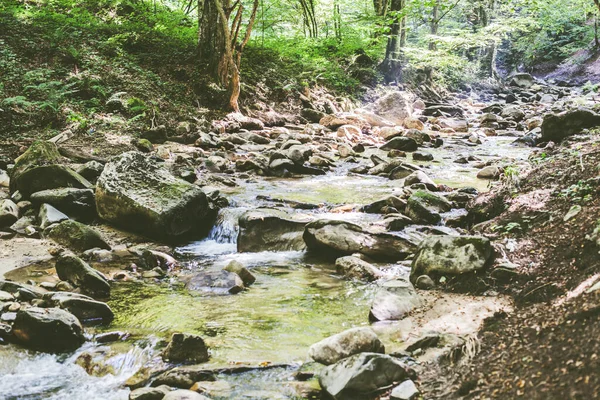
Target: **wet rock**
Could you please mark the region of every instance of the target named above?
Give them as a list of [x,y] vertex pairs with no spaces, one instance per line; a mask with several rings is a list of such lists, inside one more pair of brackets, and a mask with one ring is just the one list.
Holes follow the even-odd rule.
[[416,279],[415,286],[420,289],[425,290],[430,290],[434,288],[435,286],[435,282],[427,275],[421,275]]
[[324,369],[319,376],[319,383],[327,394],[338,400],[354,400],[371,398],[379,390],[386,388],[395,383],[409,378],[409,370],[405,365],[396,359],[389,356],[375,353],[362,353],[347,358]]
[[410,218],[402,214],[388,214],[383,221],[383,225],[385,226],[387,230],[392,231],[402,231],[405,227],[410,225],[414,223]]
[[400,91],[396,91],[387,94],[375,102],[373,111],[378,115],[397,125],[402,125],[405,119],[409,118],[413,112],[412,107],[412,103],[406,94]]
[[58,189],[52,189],[39,192],[33,193],[30,198],[33,204],[37,205],[42,204],[48,204],[60,210],[69,216],[78,219],[90,220],[96,215],[95,206],[94,190],[88,189],[60,188]]
[[414,152],[412,155],[413,160],[418,161],[433,161],[434,159],[433,155],[431,153],[419,152]]
[[429,116],[439,117],[441,116],[464,117],[464,110],[460,106],[447,104],[442,104],[440,105],[433,105],[425,108],[422,115]]
[[176,363],[202,363],[208,361],[209,358],[208,349],[203,339],[199,336],[190,334],[178,333],[174,333],[168,345],[165,349],[162,356],[165,360]]
[[375,296],[370,310],[369,319],[373,321],[400,320],[407,316],[408,313],[421,305],[421,302],[412,284],[406,280],[400,279],[384,282]]
[[61,222],[69,219],[69,217],[52,206],[48,204],[42,204],[39,210],[38,219],[40,228],[44,229],[53,224]]
[[416,386],[412,380],[406,380],[398,386],[392,390],[392,392],[390,396],[390,400],[414,400],[419,399],[420,393]]
[[245,267],[238,261],[233,260],[223,269],[226,271],[237,274],[241,278],[243,282],[246,287],[251,285],[256,281],[256,277]]
[[581,108],[576,110],[564,112],[560,114],[547,114],[544,118],[541,128],[542,142],[551,141],[558,142],[569,136],[579,133],[584,129],[600,125],[600,115],[588,109]]
[[469,128],[469,123],[465,120],[456,119],[448,118],[441,118],[437,120],[437,122],[441,128],[447,129],[451,129],[456,132],[468,132]]
[[379,148],[382,150],[398,150],[410,152],[418,150],[418,145],[415,140],[407,137],[399,136],[392,139]]
[[376,214],[383,213],[382,210],[386,207],[392,207],[398,210],[404,210],[406,206],[406,201],[395,196],[389,196],[385,198],[364,206],[360,208],[361,212]]
[[232,386],[228,382],[220,380],[221,381],[207,382],[196,382],[190,389],[190,390],[213,397],[218,398],[231,398],[232,392]]
[[158,376],[152,381],[151,386],[156,387],[162,385],[166,385],[171,387],[184,388],[191,388],[196,382],[203,381],[216,381],[213,371],[208,371],[201,366],[185,366],[183,367],[178,367],[163,373]]
[[74,293],[55,293],[48,296],[48,300],[52,302],[54,306],[65,310],[69,312],[79,319],[82,323],[91,322],[101,322],[108,325],[114,318],[114,314],[110,308],[106,303],[100,302],[86,296]]
[[418,223],[431,224],[437,224],[441,222],[441,213],[450,211],[451,207],[451,203],[443,197],[427,191],[419,190],[409,197],[407,204],[406,215],[414,221]]
[[2,169],[0,169],[0,187],[9,187],[10,185],[10,178],[7,172]]
[[478,236],[451,236],[432,236],[425,239],[421,244],[412,263],[410,278],[413,282],[422,275],[436,276],[451,275],[457,275],[477,271],[485,267],[490,261],[493,255],[493,249],[489,240],[486,238]]
[[208,292],[223,293],[236,294],[240,292],[245,288],[242,280],[239,275],[226,271],[203,271],[195,274],[186,282],[186,288],[191,291]]
[[82,252],[93,248],[110,249],[110,247],[98,232],[88,226],[72,220],[65,220],[49,228],[45,233],[49,238],[75,252]]
[[337,272],[349,278],[370,281],[376,280],[382,277],[383,273],[378,268],[367,262],[360,259],[360,258],[353,256],[346,256],[337,259],[335,263]]
[[169,393],[163,397],[163,400],[210,400],[210,399],[196,392],[189,390],[176,390]]
[[55,264],[56,271],[60,279],[68,281],[77,286],[85,293],[95,297],[99,297],[104,298],[109,296],[110,292],[110,285],[104,276],[99,272],[91,267],[84,261],[73,255],[60,255]]
[[515,86],[520,88],[527,89],[534,85],[535,81],[535,80],[530,74],[526,73],[516,73],[509,78],[509,85],[511,86]]
[[76,317],[66,311],[56,308],[45,308],[31,307],[18,312],[14,323],[12,332],[17,341],[28,348],[46,352],[65,352],[72,351],[81,346],[85,340],[82,326]]
[[154,388],[141,388],[133,390],[129,395],[129,400],[162,400],[165,396],[167,394],[172,390],[167,386],[161,386]]
[[421,171],[415,171],[405,178],[404,186],[410,186],[416,184],[422,184],[426,186],[428,190],[436,191],[438,190],[438,186],[428,175]]
[[245,129],[251,131],[255,130],[260,131],[264,130],[265,127],[263,122],[258,119],[245,116],[240,113],[231,113],[226,116],[225,124],[227,132],[235,132],[241,129]]
[[241,216],[239,220],[240,231],[238,236],[237,247],[239,252],[283,251],[300,251],[306,248],[303,238],[302,238],[307,219],[300,219],[278,210],[265,208],[248,211]]
[[6,227],[10,226],[16,222],[19,218],[19,210],[16,204],[12,200],[8,199],[0,200],[0,227]]
[[350,356],[361,353],[376,353],[385,354],[385,347],[374,332],[369,328],[353,328],[332,336],[312,345],[309,350],[309,357],[318,362],[325,365],[330,365],[342,360]]
[[128,152],[111,159],[98,180],[96,191],[96,206],[100,217],[118,226],[156,238],[170,238],[177,237],[192,231],[208,229],[208,202],[205,194],[200,188],[185,181],[174,177],[171,173],[153,160],[135,152]]
[[348,222],[331,220],[318,220],[307,224],[303,237],[308,249],[318,254],[322,253],[330,257],[334,255],[350,255],[356,253],[360,253],[375,259],[388,260],[400,260],[404,259],[415,250],[415,242],[407,236],[382,233],[370,233],[359,226]]
[[492,180],[499,179],[501,174],[501,168],[497,166],[491,165],[492,166],[487,166],[480,170],[477,174],[477,178],[482,179],[488,179]]
[[44,190],[64,187],[85,188],[91,188],[91,183],[68,167],[62,164],[62,159],[55,144],[50,142],[42,141],[35,141],[27,151],[15,160],[15,165],[11,173],[10,188],[12,193],[18,190],[23,196],[27,197],[32,193],[38,192]]
[[501,113],[501,117],[508,119],[518,122],[522,121],[525,117],[525,114],[519,106],[511,105],[513,106],[508,106],[503,109]]
[[76,172],[82,176],[90,182],[95,183],[102,172],[104,168],[103,164],[97,161],[90,161],[78,168]]

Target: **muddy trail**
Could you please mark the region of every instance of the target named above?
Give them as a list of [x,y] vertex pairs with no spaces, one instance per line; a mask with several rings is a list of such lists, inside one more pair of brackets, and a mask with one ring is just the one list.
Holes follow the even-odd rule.
[[[313,398],[362,399],[445,398],[484,394],[482,377],[469,376],[473,364],[483,373],[495,359],[489,346],[503,348],[502,335],[489,334],[491,325],[511,323],[507,330],[517,329],[532,302],[548,305],[565,296],[581,302],[599,278],[591,268],[565,282],[540,281],[536,286],[515,278],[529,267],[535,246],[525,234],[527,222],[534,227],[539,219],[518,206],[530,178],[544,176],[543,163],[567,150],[557,144],[569,135],[600,124],[600,116],[579,106],[593,107],[595,100],[574,88],[556,87],[520,74],[506,88],[490,93],[457,94],[442,104],[427,103],[407,92],[381,87],[373,102],[357,108],[348,103],[337,104],[329,115],[318,110],[319,98],[307,98],[302,116],[263,115],[256,118],[234,114],[213,122],[208,133],[184,122],[173,131],[157,126],[134,138],[110,134],[91,143],[85,137],[60,135],[50,141],[29,143],[0,166],[0,236],[0,397],[10,399],[161,399],[198,398],[290,399]],[[555,190],[579,184],[575,173]],[[553,315],[550,307],[538,315]],[[585,288],[571,293],[584,280]],[[491,398],[495,383],[488,382]]]

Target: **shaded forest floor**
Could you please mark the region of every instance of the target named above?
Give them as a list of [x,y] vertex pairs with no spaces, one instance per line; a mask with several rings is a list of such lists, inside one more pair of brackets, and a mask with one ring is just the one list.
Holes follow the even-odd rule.
[[600,287],[600,259],[598,252],[600,207],[598,170],[600,163],[600,140],[596,136],[579,135],[559,147],[540,150],[532,156],[533,169],[525,174],[518,188],[500,188],[493,195],[503,197],[508,209],[494,219],[475,227],[504,243],[505,260],[513,264],[514,270],[492,270],[487,284],[491,290],[512,295],[516,305],[513,315],[499,314],[488,320],[480,335],[481,352],[472,359],[432,370],[421,378],[425,388],[425,398],[506,399],[518,398],[535,399],[591,399],[600,397],[600,359]]

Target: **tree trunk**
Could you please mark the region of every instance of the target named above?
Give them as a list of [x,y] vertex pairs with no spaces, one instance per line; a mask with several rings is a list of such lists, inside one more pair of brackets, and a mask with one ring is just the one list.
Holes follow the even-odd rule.
[[[439,27],[439,1],[436,1],[433,7],[430,28],[430,32],[432,36],[437,36]],[[429,43],[429,50],[437,50],[437,46],[434,38],[432,38]]]
[[[198,52],[201,65],[220,86],[229,88],[229,108],[239,113],[238,101],[241,89],[240,69],[242,52],[250,38],[260,0],[255,0],[245,34],[240,42],[239,37],[243,18],[244,7],[238,0],[232,5],[230,0],[199,0],[198,5],[199,31]],[[231,15],[235,16],[231,22]]]
[[393,18],[388,39],[385,58],[382,67],[385,77],[387,82],[397,81],[401,80],[402,58],[401,46],[402,42],[402,18],[401,13],[403,10],[405,4],[405,0],[391,0],[390,7],[390,12],[393,13]]

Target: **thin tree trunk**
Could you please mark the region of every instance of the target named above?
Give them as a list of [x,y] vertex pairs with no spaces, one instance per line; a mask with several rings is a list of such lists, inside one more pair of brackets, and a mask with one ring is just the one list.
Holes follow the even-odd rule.
[[390,32],[386,49],[386,55],[382,66],[386,81],[390,82],[399,80],[402,66],[402,54],[401,49],[402,37],[402,18],[401,13],[405,4],[405,0],[391,0],[390,8],[390,12],[393,13],[393,20],[390,28]]
[[[430,32],[432,36],[437,36],[439,27],[439,1],[436,1],[433,8],[430,28]],[[432,38],[429,43],[429,50],[437,50],[437,46],[434,38]]]

